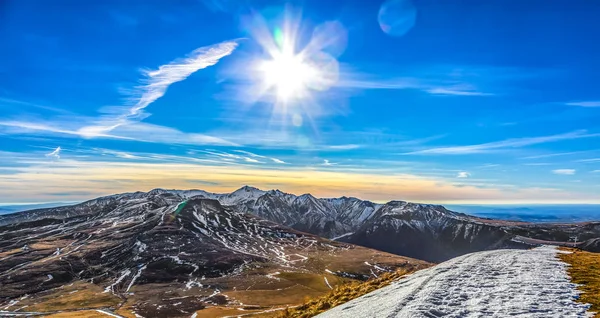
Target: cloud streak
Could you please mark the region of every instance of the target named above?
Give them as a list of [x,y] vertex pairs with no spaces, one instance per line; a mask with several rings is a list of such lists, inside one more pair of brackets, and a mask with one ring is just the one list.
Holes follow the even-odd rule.
[[463,171],[460,172],[459,171],[456,177],[459,178],[468,178],[470,177],[470,173]]
[[61,147],[59,146],[54,150],[46,155],[46,157],[57,159],[61,159],[60,158]]
[[591,159],[586,159],[576,160],[576,162],[587,163],[591,163],[600,162],[600,158],[589,158]]
[[430,94],[437,95],[463,96],[490,96],[494,94],[477,91],[475,88],[468,85],[453,85],[455,86],[443,87],[437,87],[424,90]]
[[431,83],[426,80],[418,78],[398,78],[400,79],[388,80],[348,80],[342,81],[337,85],[340,87],[364,89],[381,89],[386,90],[409,89],[414,89],[422,91],[432,95],[453,96],[491,96],[495,94],[478,91],[473,85],[462,83],[448,84],[450,83]]
[[411,152],[405,154],[425,154],[448,155],[459,155],[483,153],[488,153],[504,149],[517,148],[533,145],[574,139],[600,137],[600,133],[588,133],[584,130],[575,131],[566,133],[547,136],[519,138],[516,138],[499,141],[480,144],[432,148]]
[[222,58],[229,55],[237,48],[238,41],[226,41],[217,44],[199,48],[190,53],[184,58],[177,59],[154,70],[147,70],[143,71],[144,78],[141,81],[141,85],[137,87],[130,98],[136,102],[131,106],[122,114],[116,117],[110,118],[105,118],[93,125],[82,127],[78,131],[82,136],[93,137],[100,135],[104,135],[120,126],[127,124],[131,120],[140,119],[145,108],[165,94],[169,86],[173,84],[184,80],[197,71],[215,65]]
[[571,102],[565,104],[569,106],[586,107],[600,107],[600,101],[581,101],[577,102]]
[[190,53],[186,57],[177,59],[154,70],[145,70],[139,85],[129,94],[128,99],[132,101],[131,105],[110,108],[111,115],[106,114],[99,117],[77,116],[68,116],[58,117],[51,121],[11,120],[0,121],[0,133],[15,134],[30,134],[45,135],[50,134],[75,137],[116,139],[158,143],[167,143],[197,145],[222,145],[235,146],[236,144],[221,138],[198,133],[186,133],[173,128],[145,123],[141,121],[145,118],[144,109],[164,95],[171,84],[182,81],[199,70],[215,65],[222,58],[231,54],[236,48],[238,44],[237,39],[199,48]]
[[577,172],[576,171],[575,169],[554,169],[556,170],[552,170],[552,173],[559,175],[573,175]]

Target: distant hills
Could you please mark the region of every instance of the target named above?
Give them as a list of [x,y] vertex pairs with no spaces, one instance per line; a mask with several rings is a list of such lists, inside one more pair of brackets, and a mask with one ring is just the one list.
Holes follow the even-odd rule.
[[600,220],[600,205],[596,204],[555,204],[551,205],[543,204],[537,205],[527,205],[523,206],[519,205],[447,205],[447,208],[457,211],[482,217],[507,220],[531,222],[581,222],[596,221]]
[[74,202],[53,202],[49,203],[43,203],[21,204],[14,204],[0,205],[0,215],[35,209],[49,208],[54,207],[63,206],[76,203]]

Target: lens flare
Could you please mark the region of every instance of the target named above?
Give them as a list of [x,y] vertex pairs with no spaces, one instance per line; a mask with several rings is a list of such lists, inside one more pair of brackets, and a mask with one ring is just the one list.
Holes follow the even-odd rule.
[[[328,21],[313,25],[310,20],[303,20],[299,10],[286,7],[285,9],[254,11],[242,17],[242,26],[249,35],[243,49],[246,56],[239,59],[228,68],[228,77],[234,81],[226,82],[229,90],[226,97],[236,101],[232,108],[245,124],[257,126],[259,130],[268,130],[273,136],[297,143],[299,148],[309,147],[310,137],[319,136],[319,119],[339,112],[346,105],[342,103],[330,102],[343,93],[334,89],[345,76],[340,76],[341,70],[337,58],[342,55],[347,45],[348,33],[340,21]],[[298,134],[303,134],[303,138],[296,138]]]
[[264,83],[268,89],[275,88],[278,99],[285,101],[295,98],[300,98],[306,95],[307,90],[312,83],[318,80],[319,75],[319,71],[310,64],[306,62],[302,54],[296,54],[286,41],[282,40],[283,44],[278,51],[272,53],[272,58],[261,63],[259,69],[263,74]]
[[[261,87],[260,91],[268,95],[275,96],[277,101],[288,105],[311,97],[313,91],[324,91],[334,86],[338,79],[339,68],[337,60],[330,53],[337,55],[341,54],[345,47],[347,35],[341,23],[334,21],[325,23],[314,28],[313,37],[303,43],[298,39],[299,33],[299,21],[294,21],[290,14],[286,14],[286,18],[282,20],[280,25],[270,28],[267,22],[258,25],[263,25],[262,30],[253,30],[254,39],[259,43],[266,54],[255,62],[255,70],[260,79]],[[261,21],[262,19],[255,17],[251,21]],[[272,30],[272,32],[263,32],[267,30]]]

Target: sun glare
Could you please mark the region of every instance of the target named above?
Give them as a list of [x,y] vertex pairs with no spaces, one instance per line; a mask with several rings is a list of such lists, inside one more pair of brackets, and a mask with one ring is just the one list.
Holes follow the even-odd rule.
[[303,59],[302,54],[297,54],[291,49],[284,47],[271,53],[271,59],[262,62],[260,70],[263,74],[264,82],[268,89],[274,89],[279,100],[286,101],[295,98],[300,98],[304,96],[312,81],[317,81],[318,71]]

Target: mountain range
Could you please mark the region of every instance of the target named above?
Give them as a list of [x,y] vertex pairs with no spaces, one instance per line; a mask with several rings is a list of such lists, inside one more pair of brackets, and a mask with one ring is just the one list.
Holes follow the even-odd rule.
[[114,209],[118,202],[137,200],[156,195],[167,195],[176,203],[192,198],[202,198],[216,200],[237,212],[249,214],[304,232],[327,238],[372,248],[396,254],[434,262],[439,262],[470,252],[506,247],[515,248],[531,246],[521,237],[544,241],[567,243],[576,239],[583,246],[593,250],[598,244],[593,240],[600,237],[600,222],[562,223],[533,223],[488,219],[451,211],[440,205],[421,204],[402,201],[393,201],[383,204],[376,203],[351,197],[329,198],[317,198],[310,194],[295,195],[276,190],[265,191],[249,186],[245,186],[233,192],[220,194],[197,190],[175,190],[155,189],[148,192],[125,193],[100,198],[71,206],[35,210],[0,216],[0,225],[51,217],[61,218],[94,213]]
[[108,196],[71,206],[35,210],[1,216],[0,232],[0,315],[36,315],[87,310],[101,310],[115,315],[153,317],[189,317],[199,311],[206,315],[222,316],[243,310],[249,313],[279,306],[300,304],[306,297],[318,297],[335,286],[354,280],[365,280],[385,272],[402,269],[408,272],[427,267],[429,263],[340,242],[332,241],[278,224],[254,215],[237,211],[235,205],[258,199],[256,190],[246,188],[227,195],[214,195],[199,191],[171,191],[157,190]]
[[409,272],[471,252],[504,248],[528,248],[540,244],[577,245],[581,248],[597,252],[600,247],[600,222],[542,224],[488,219],[451,211],[442,206],[396,201],[381,204],[351,197],[317,198],[310,194],[296,195],[276,190],[263,191],[248,185],[233,192],[220,194],[197,190],[155,190],[111,195],[73,205],[24,211],[0,216],[0,306],[4,312],[36,315],[41,313],[89,310],[116,310],[115,314],[161,317],[189,316],[200,310],[206,315],[225,316],[240,310],[256,312],[273,307],[298,304],[307,296],[318,296],[337,285],[352,280],[363,280],[397,269]]

